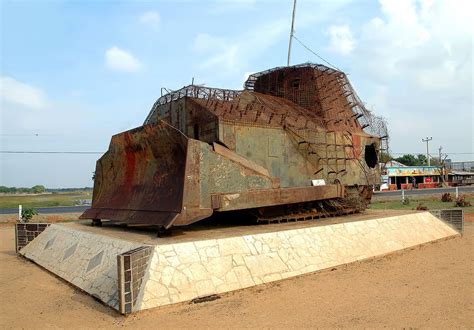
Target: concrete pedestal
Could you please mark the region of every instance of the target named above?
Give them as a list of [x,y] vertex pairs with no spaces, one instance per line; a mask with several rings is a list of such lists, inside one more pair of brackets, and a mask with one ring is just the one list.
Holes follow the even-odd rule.
[[20,254],[87,292],[122,313],[127,313],[191,300],[198,297],[223,293],[288,278],[390,253],[437,240],[459,235],[454,229],[428,212],[418,212],[393,216],[350,216],[328,221],[311,221],[300,223],[205,229],[186,229],[175,236],[164,238],[155,238],[152,232],[105,227],[99,228],[78,224],[52,224],[20,250]]

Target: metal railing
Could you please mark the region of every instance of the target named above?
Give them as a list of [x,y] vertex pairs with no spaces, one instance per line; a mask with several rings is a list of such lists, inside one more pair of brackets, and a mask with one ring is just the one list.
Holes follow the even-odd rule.
[[243,92],[240,90],[235,90],[216,88],[207,87],[195,85],[188,85],[178,90],[170,92],[162,96],[153,104],[152,108],[147,117],[144,123],[148,123],[151,117],[156,110],[161,105],[167,104],[185,97],[188,97],[204,99],[213,99],[221,101],[231,101]]

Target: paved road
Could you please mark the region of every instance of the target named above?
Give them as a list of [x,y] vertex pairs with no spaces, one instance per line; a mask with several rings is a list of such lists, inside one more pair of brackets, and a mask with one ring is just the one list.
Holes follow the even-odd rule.
[[[424,195],[441,194],[450,192],[453,196],[455,194],[456,188],[441,188],[423,189],[405,190],[405,196]],[[400,190],[396,191],[374,192],[374,197],[378,198],[398,196],[402,194]],[[474,193],[474,186],[463,186],[458,188],[459,194],[464,193]]]
[[[59,207],[37,208],[35,209],[41,214],[45,214],[82,212],[91,206],[73,206],[71,207]],[[421,195],[440,194],[448,192],[454,195],[455,193],[455,188],[435,188],[431,189],[425,189],[405,190],[405,196]],[[377,198],[400,196],[402,191],[387,191],[385,192],[375,192],[373,197]],[[459,193],[474,193],[474,187],[465,186],[463,187],[458,187]],[[14,214],[18,213],[18,209],[0,209],[0,214]]]
[[[66,207],[53,207],[39,208],[35,208],[38,212],[40,214],[45,214],[64,213],[73,213],[77,212],[77,213],[85,211],[86,209],[90,207],[91,206],[68,206]],[[0,214],[16,214],[18,213],[18,209],[16,208],[14,209],[0,209]]]

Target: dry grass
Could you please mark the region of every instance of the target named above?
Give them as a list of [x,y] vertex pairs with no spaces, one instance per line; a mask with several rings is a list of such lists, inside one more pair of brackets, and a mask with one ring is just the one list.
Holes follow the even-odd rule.
[[[455,208],[454,202],[441,202],[442,193],[437,195],[425,196],[411,196],[407,197],[409,200],[409,204],[402,204],[401,200],[397,199],[377,200],[373,200],[369,207],[371,209],[390,209],[411,210],[415,210],[418,204],[422,204],[427,207],[428,210],[445,209]],[[466,200],[470,201],[471,205],[474,205],[474,198],[474,194],[466,194]],[[474,206],[468,207],[463,207],[464,213],[474,213]]]
[[16,208],[21,204],[25,208],[53,207],[58,206],[75,206],[75,201],[79,200],[92,199],[92,192],[84,191],[75,191],[77,192],[59,193],[44,194],[32,195],[18,195],[12,194],[0,195],[0,209]]

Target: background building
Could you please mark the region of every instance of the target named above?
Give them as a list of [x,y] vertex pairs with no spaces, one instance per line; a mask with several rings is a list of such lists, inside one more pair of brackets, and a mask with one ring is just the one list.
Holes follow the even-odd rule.
[[465,171],[470,172],[474,171],[474,161],[465,161],[451,162],[453,161],[447,159],[446,162],[446,167],[449,169],[459,171]]
[[389,190],[421,188],[433,188],[438,186],[442,181],[441,176],[442,172],[440,168],[435,166],[406,166],[402,164],[404,166],[387,166],[386,171],[388,178]]

